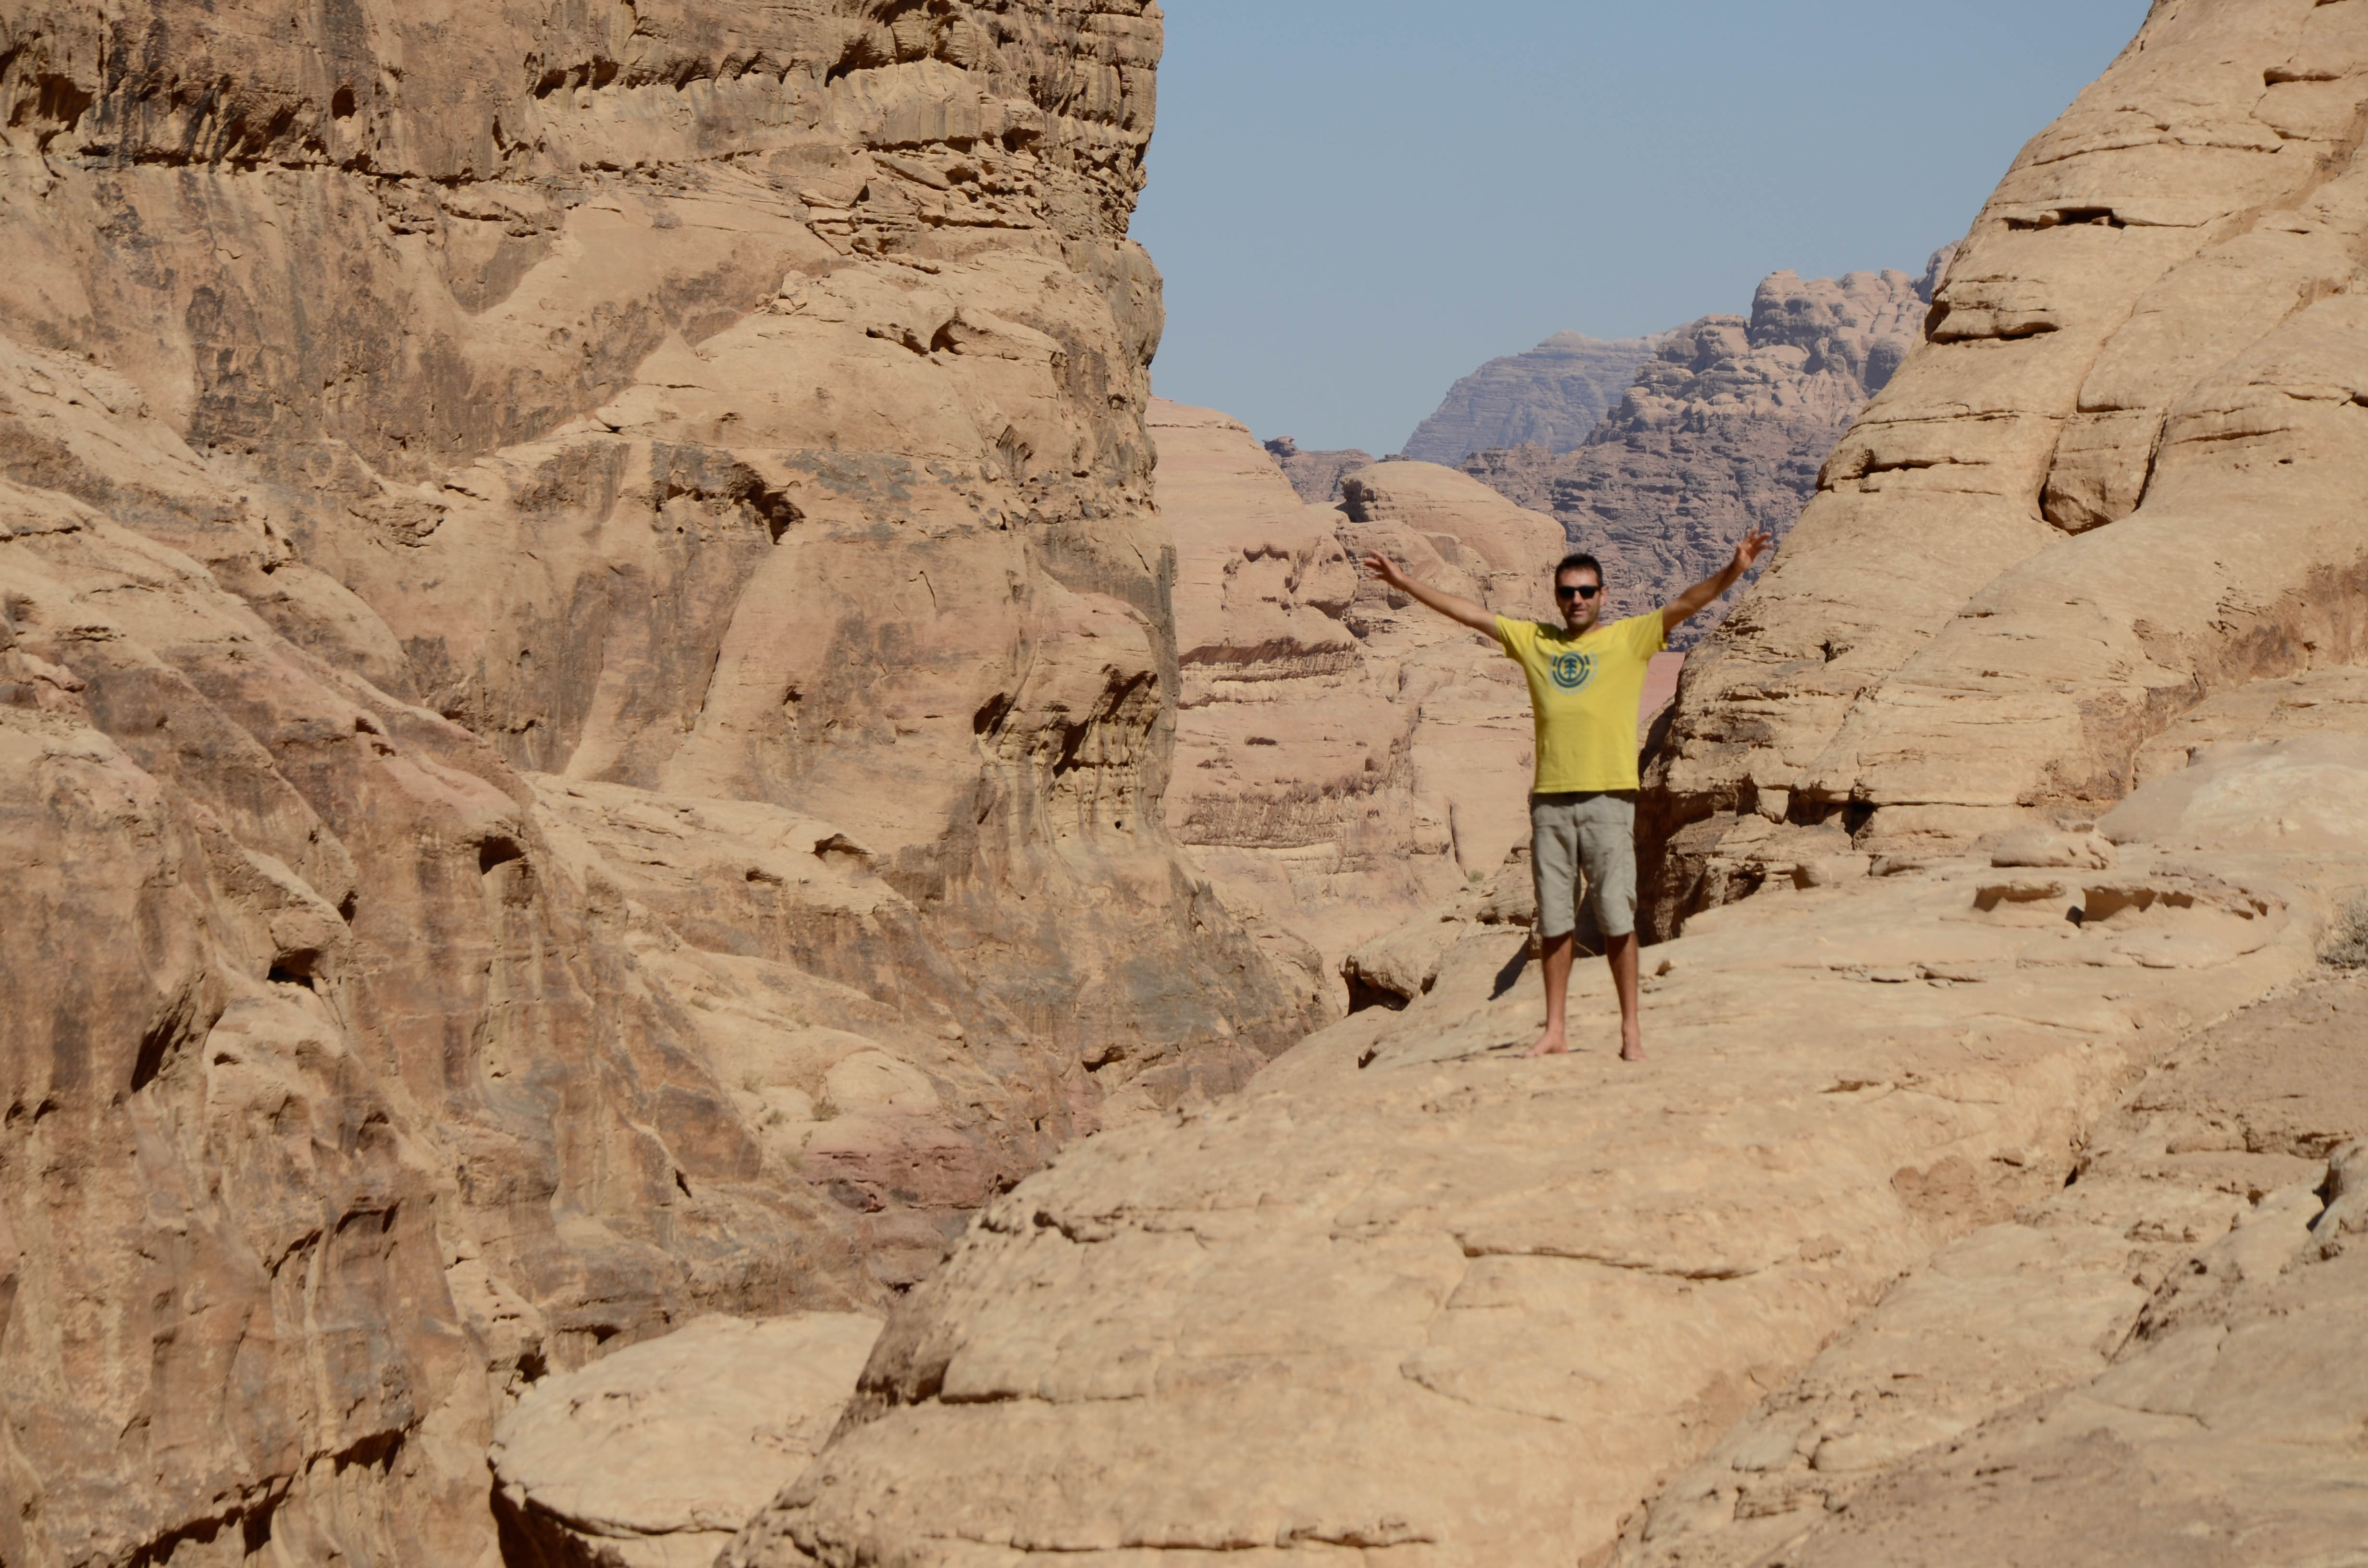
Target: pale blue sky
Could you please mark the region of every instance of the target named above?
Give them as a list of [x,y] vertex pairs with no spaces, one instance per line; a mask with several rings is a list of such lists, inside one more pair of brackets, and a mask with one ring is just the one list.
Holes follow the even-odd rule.
[[1713,311],[1746,311],[1757,279],[1784,267],[1811,277],[1886,266],[1919,271],[1930,250],[1960,235],[2017,152],[2116,55],[2146,17],[2140,0],[1167,0],[1167,42],[1147,188],[1134,228],[1167,277],[1167,332],[1153,372],[1161,395],[1226,409],[1264,437],[1292,434],[1304,446],[1395,450],[1460,374],[1565,328],[1608,337],[1650,332]]

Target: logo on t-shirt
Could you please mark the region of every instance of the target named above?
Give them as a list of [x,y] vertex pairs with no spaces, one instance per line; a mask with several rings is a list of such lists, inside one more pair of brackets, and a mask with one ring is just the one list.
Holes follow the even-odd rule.
[[1590,682],[1594,672],[1594,661],[1591,654],[1573,651],[1558,653],[1551,660],[1549,667],[1551,677],[1557,687],[1565,691],[1575,692],[1584,689]]

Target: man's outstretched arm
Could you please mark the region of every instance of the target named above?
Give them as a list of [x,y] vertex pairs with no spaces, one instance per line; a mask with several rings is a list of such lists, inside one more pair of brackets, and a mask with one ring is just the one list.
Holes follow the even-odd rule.
[[1491,636],[1496,631],[1496,618],[1493,612],[1472,601],[1437,589],[1409,577],[1385,557],[1377,552],[1365,556],[1363,563],[1369,572],[1391,586],[1410,596],[1436,612]]
[[1695,584],[1666,607],[1662,612],[1665,636],[1727,592],[1743,575],[1756,559],[1772,545],[1772,534],[1757,530],[1748,535],[1737,546],[1730,562],[1718,573]]

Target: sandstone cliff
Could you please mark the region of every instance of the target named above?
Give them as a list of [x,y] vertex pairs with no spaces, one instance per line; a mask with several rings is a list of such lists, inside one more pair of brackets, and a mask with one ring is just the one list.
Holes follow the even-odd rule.
[[1177,542],[1176,622],[1183,679],[1174,774],[1166,802],[1171,829],[1225,896],[1314,946],[1310,982],[1338,1005],[1340,963],[1350,949],[1496,868],[1526,829],[1519,785],[1532,749],[1526,693],[1516,670],[1488,641],[1443,620],[1366,577],[1355,562],[1365,551],[1383,549],[1420,576],[1516,615],[1550,613],[1543,588],[1561,540],[1552,519],[1521,510],[1454,471],[1411,461],[1370,465],[1345,476],[1345,506],[1307,506],[1242,425],[1219,413],[1155,401],[1149,425],[1158,450],[1157,499]]
[[1552,454],[1580,447],[1610,410],[1618,405],[1638,370],[1663,347],[1668,335],[1608,341],[1565,330],[1524,353],[1493,359],[1453,384],[1439,407],[1417,426],[1402,449],[1407,458],[1458,467],[1473,453],[1488,449],[1533,446]]
[[2368,12],[2295,0],[2157,5],[2134,46],[2017,163],[1952,266],[1907,361],[1841,445],[1778,563],[1690,666],[1653,798],[1677,839],[1663,913],[1691,917],[1647,955],[1646,1068],[1618,1064],[1600,965],[1577,983],[1581,1055],[1541,1063],[1512,1055],[1539,1026],[1518,864],[1360,951],[1406,983],[1270,1064],[1242,1095],[1097,1137],[988,1206],[946,1267],[899,1304],[835,1440],[741,1535],[727,1562],[1179,1563],[1221,1550],[1256,1559],[1487,1563],[2337,1562],[2358,1549],[2362,1198],[2357,984],[2317,960],[2328,920],[2368,882],[2368,742],[2357,616],[2368,537],[2340,503],[2368,472],[2354,396],[2368,354],[2349,330],[2358,228],[2348,184],[2368,94]]
[[1161,807],[1179,675],[1142,407],[1160,319],[1156,274],[1124,234],[1149,126],[1160,17],[1145,0],[915,6],[227,8],[160,0],[126,10],[0,6],[0,635],[1,1073],[2,1557],[10,1562],[490,1560],[484,1443],[514,1392],[693,1313],[874,1304],[933,1267],[972,1208],[1097,1120],[1113,1085],[1149,1107],[1233,1083],[1320,1016],[1172,848]]
[[[1604,560],[1617,615],[1657,606],[1725,564],[1738,540],[1755,528],[1785,534],[1813,494],[1818,468],[1871,395],[1887,382],[1920,330],[1926,304],[1916,280],[1899,271],[1805,280],[1782,271],[1760,283],[1748,318],[1713,314],[1660,335],[1624,392],[1574,450],[1534,442],[1469,453],[1460,466],[1520,504],[1554,514],[1574,543]],[[1742,586],[1675,636],[1676,646],[1691,647],[1731,608]]]

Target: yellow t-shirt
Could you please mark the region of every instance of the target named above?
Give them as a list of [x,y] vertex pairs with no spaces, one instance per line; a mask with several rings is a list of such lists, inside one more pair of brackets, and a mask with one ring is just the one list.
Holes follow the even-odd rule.
[[1564,628],[1497,616],[1495,633],[1508,654],[1523,667],[1531,695],[1535,736],[1533,792],[1543,794],[1639,789],[1637,715],[1651,656],[1666,645],[1664,617],[1657,609],[1573,636]]

